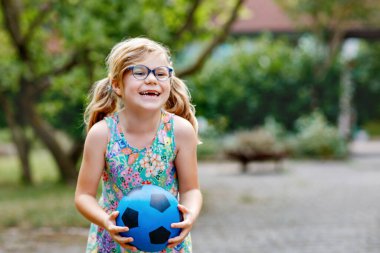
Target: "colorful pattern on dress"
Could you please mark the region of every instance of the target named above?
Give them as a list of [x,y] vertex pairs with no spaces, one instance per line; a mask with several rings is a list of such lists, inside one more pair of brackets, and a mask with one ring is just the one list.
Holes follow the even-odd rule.
[[[145,148],[139,149],[130,146],[125,138],[119,122],[119,114],[115,113],[105,119],[110,130],[110,139],[108,143],[105,157],[106,165],[102,177],[103,188],[99,203],[108,214],[116,209],[120,199],[133,188],[139,186],[146,184],[152,184],[160,186],[178,197],[178,182],[176,170],[174,163],[176,147],[174,139],[173,120],[173,114],[162,111],[160,126],[151,145]],[[133,252],[123,248],[113,240],[106,230],[91,223],[86,252],[112,253]],[[190,234],[182,243],[173,249],[167,248],[161,251],[161,253],[179,252],[184,253],[191,252],[191,239]]]

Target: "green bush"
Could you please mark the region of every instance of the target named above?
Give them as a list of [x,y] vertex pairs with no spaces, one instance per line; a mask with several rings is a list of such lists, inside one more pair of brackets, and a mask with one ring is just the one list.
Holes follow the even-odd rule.
[[329,120],[334,120],[338,113],[338,103],[339,85],[331,85],[339,83],[340,73],[340,68],[339,64],[334,64],[322,80],[316,80],[314,68],[320,64],[320,55],[312,48],[305,46],[302,39],[297,45],[284,39],[273,38],[269,36],[264,36],[257,39],[249,40],[237,40],[220,48],[208,62],[199,74],[191,77],[188,81],[194,102],[197,106],[197,115],[203,116],[216,126],[220,128],[219,121],[226,121],[223,125],[227,131],[235,131],[241,129],[250,129],[261,124],[268,115],[273,116],[288,129],[292,127],[296,118],[309,113],[316,107],[320,107]]
[[242,130],[225,138],[224,150],[228,156],[240,156],[245,157],[249,160],[260,160],[261,158],[265,159],[265,157],[274,158],[283,153],[284,149],[282,143],[277,142],[274,135],[264,128],[259,127],[252,130]]
[[[356,125],[366,130],[370,136],[380,136],[379,124],[380,116],[380,105],[378,102],[380,95],[380,81],[379,77],[380,67],[380,41],[375,41],[367,42],[361,41],[359,54],[355,61],[352,72],[352,80],[355,85],[355,90],[353,96],[353,102],[356,112]],[[378,125],[376,127],[376,120]]]
[[283,159],[288,153],[288,149],[286,143],[279,137],[282,133],[280,125],[271,120],[272,121],[267,121],[265,125],[251,130],[241,130],[225,137],[223,148],[224,154],[229,158],[239,161],[242,165],[242,171],[246,172],[248,163],[252,161],[277,161]]
[[264,125],[250,130],[239,130],[232,134],[226,136],[222,144],[223,148],[223,152],[227,158],[233,159],[242,163],[243,172],[245,170],[248,163],[252,161],[265,161],[269,160],[276,161],[280,160],[286,157],[301,158],[324,159],[345,159],[348,155],[348,145],[335,126],[330,125],[324,115],[320,111],[316,111],[309,115],[299,118],[296,122],[296,133],[287,132],[284,127],[272,118],[267,118]]
[[197,150],[198,159],[201,160],[214,160],[220,157],[221,149],[221,145],[220,140],[221,139],[214,136],[208,137],[210,136],[206,136],[202,138],[201,139],[202,143],[198,145]]
[[339,133],[337,128],[329,124],[323,114],[317,111],[308,116],[302,117],[296,121],[296,126],[297,132],[293,138],[290,141],[295,157],[315,158],[322,159],[339,159],[347,157],[348,153],[348,147],[346,142],[342,136]]
[[368,133],[371,137],[380,137],[380,120],[377,121],[373,120],[374,121],[370,121],[364,124],[363,127]]

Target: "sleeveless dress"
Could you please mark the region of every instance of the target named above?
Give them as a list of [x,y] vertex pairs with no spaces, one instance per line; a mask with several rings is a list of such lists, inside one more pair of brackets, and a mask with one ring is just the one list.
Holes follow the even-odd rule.
[[[171,192],[174,196],[178,198],[178,182],[176,170],[174,163],[176,152],[173,125],[173,115],[163,110],[161,116],[161,121],[158,130],[151,145],[142,149],[135,148],[128,144],[119,122],[119,115],[117,112],[105,118],[105,120],[110,131],[110,135],[105,156],[105,167],[102,174],[102,193],[99,200],[100,206],[109,214],[117,208],[119,200],[133,188],[146,184],[152,184],[157,185]],[[114,253],[133,252],[123,248],[117,243],[113,241],[107,230],[94,224],[91,224],[86,251],[88,253]],[[188,253],[192,251],[191,244],[191,238],[189,234],[184,241],[173,249],[166,248],[160,252],[175,252]]]

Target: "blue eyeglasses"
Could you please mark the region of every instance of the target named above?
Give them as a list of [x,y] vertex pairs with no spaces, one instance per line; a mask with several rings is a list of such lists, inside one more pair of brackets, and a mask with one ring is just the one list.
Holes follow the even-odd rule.
[[127,67],[128,70],[132,70],[132,75],[138,80],[144,80],[148,77],[151,72],[153,73],[157,80],[162,81],[168,80],[172,75],[173,69],[169,67],[164,66],[160,66],[153,69],[151,69],[144,65],[135,65],[133,66]]

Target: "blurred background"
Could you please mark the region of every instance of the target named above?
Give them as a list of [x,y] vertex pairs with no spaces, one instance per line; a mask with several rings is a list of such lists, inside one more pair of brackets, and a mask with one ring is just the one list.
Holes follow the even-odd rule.
[[197,112],[203,144],[198,147],[200,178],[205,198],[205,206],[193,232],[194,252],[314,252],[380,252],[380,206],[375,204],[380,192],[380,48],[380,2],[373,0],[233,0],[81,1],[1,0],[0,27],[0,253],[27,250],[31,252],[84,252],[88,223],[74,208],[73,197],[85,135],[83,121],[83,113],[92,84],[106,76],[105,58],[114,44],[128,37],[145,36],[163,43],[170,48],[176,73],[189,87]]

